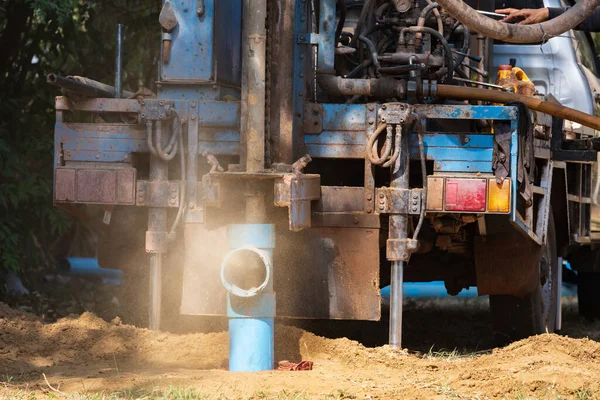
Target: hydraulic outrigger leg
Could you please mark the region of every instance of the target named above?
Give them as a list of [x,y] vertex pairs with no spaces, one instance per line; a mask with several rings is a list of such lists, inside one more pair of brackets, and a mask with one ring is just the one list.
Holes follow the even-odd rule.
[[[389,223],[389,238],[387,242],[387,257],[392,263],[391,269],[390,304],[389,345],[393,348],[397,349],[401,348],[403,300],[403,271],[408,255],[406,251],[396,251],[406,245],[408,233],[408,215],[404,214],[396,214],[390,216]],[[409,165],[410,157],[408,145],[408,134],[405,133],[401,135],[401,142],[399,147],[400,153],[395,163],[392,167],[392,179],[390,185],[392,189],[409,190]]]

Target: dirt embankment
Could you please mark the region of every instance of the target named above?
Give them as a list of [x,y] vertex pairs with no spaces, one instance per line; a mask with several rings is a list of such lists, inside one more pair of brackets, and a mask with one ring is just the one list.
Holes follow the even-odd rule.
[[0,303],[0,375],[11,381],[4,390],[26,387],[40,392],[49,390],[42,373],[62,392],[114,392],[180,385],[196,387],[203,394],[236,398],[261,393],[298,393],[307,398],[317,398],[332,394],[340,398],[528,398],[594,398],[600,395],[600,343],[586,339],[574,339],[553,335],[543,335],[527,339],[490,352],[459,354],[452,352],[417,354],[406,351],[397,352],[386,347],[366,348],[354,341],[346,339],[326,339],[294,327],[278,326],[276,334],[276,359],[296,361],[307,359],[315,361],[314,370],[307,372],[290,372],[272,371],[255,374],[227,373],[228,340],[226,332],[218,333],[178,335],[154,332],[122,324],[118,319],[109,323],[89,313],[47,324],[33,315],[14,310]]

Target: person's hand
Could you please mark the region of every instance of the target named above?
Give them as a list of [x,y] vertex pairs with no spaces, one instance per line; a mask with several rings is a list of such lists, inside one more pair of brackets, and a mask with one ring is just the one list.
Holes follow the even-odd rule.
[[503,14],[508,15],[499,22],[515,22],[526,25],[540,23],[548,20],[549,14],[548,8],[532,9],[521,9],[508,8],[504,9],[495,10],[495,12],[499,14]]

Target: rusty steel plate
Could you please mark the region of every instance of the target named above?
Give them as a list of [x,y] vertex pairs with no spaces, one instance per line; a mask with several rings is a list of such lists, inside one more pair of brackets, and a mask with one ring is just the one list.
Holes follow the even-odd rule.
[[[276,313],[278,317],[323,319],[380,320],[379,269],[379,230],[366,228],[312,228],[299,232],[290,232],[284,223],[277,226],[277,246],[274,251],[274,289],[276,293]],[[185,261],[181,313],[189,315],[226,315],[226,293],[220,281],[219,270],[221,262],[228,250],[225,227],[209,231],[201,223],[185,226]]]

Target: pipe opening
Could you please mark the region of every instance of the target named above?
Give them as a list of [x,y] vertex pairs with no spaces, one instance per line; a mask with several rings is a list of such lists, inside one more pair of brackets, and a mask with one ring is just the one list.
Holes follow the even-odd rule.
[[261,291],[268,285],[271,278],[271,261],[268,253],[252,246],[244,246],[227,254],[222,263],[221,268],[221,280],[225,288],[232,294],[241,297],[252,297]]

